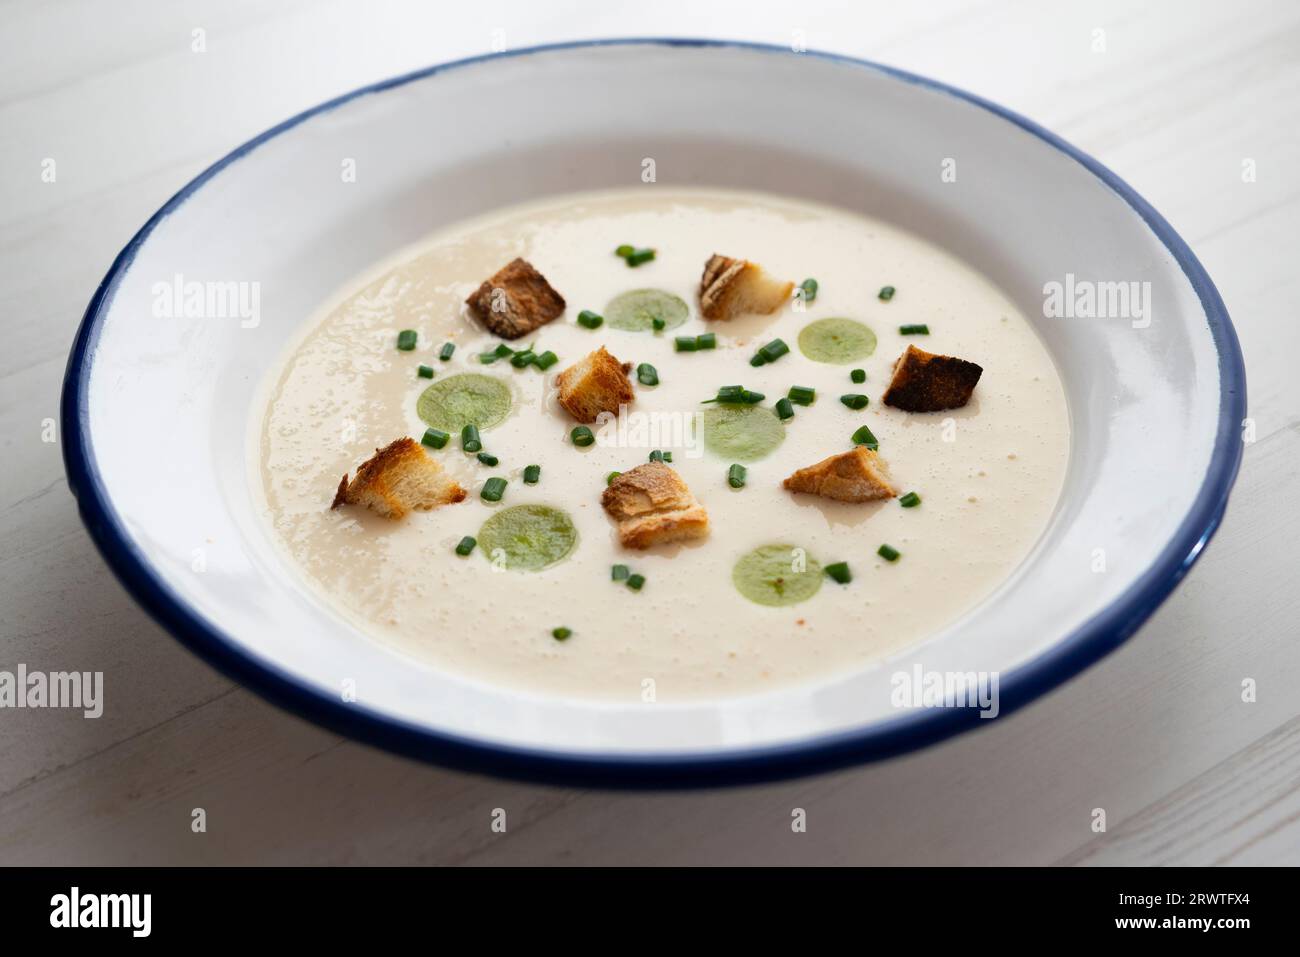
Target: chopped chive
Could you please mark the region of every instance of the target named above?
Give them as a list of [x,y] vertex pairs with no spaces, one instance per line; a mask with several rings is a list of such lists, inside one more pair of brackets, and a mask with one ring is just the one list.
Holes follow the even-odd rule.
[[473,551],[477,543],[476,539],[471,536],[464,536],[455,548],[456,555],[467,556]]
[[434,369],[430,366],[422,364],[418,366],[418,376],[422,378],[433,378],[434,374]]
[[545,371],[558,362],[558,357],[553,351],[547,350],[534,358],[533,363],[539,370]]
[[716,334],[711,332],[697,336],[696,341],[698,350],[710,350],[716,348]]
[[778,338],[771,341],[760,348],[757,352],[769,363],[773,362],[790,352],[789,347],[782,339]]
[[747,470],[743,465],[737,464],[732,464],[728,471],[728,483],[731,488],[736,489],[744,487],[746,480]]
[[570,433],[573,444],[579,447],[586,447],[592,445],[595,440],[593,433],[586,425],[575,427]]
[[664,451],[663,454],[663,461],[667,463],[672,463],[673,459],[673,453],[670,451]]
[[900,505],[904,508],[912,508],[922,503],[919,495],[913,491],[907,493],[899,499]]
[[462,429],[461,438],[463,451],[467,453],[476,453],[482,450],[481,438],[477,428],[473,424],[468,424]]
[[[494,352],[497,357],[504,357],[511,356],[516,351],[504,343],[499,343],[495,349]],[[531,350],[523,350],[527,352]]]
[[590,310],[583,309],[578,315],[577,320],[579,324],[589,329],[596,329],[603,323],[604,317]]
[[840,401],[849,408],[855,410],[859,410],[864,408],[869,404],[869,400],[868,396],[860,394],[845,394],[840,396]]
[[417,342],[417,331],[408,329],[399,331],[397,339],[397,349],[403,351],[410,351],[415,349]]
[[751,366],[756,368],[765,365],[767,361],[761,354],[756,354],[748,361]]
[[809,387],[797,386],[792,386],[788,393],[788,397],[790,401],[800,405],[807,406],[812,404],[815,400],[816,394],[815,389]]
[[528,465],[524,470],[523,475],[523,479],[526,484],[537,484],[540,478],[541,470],[541,465]]
[[825,566],[824,570],[835,582],[842,584],[848,584],[852,579],[851,573],[847,562],[839,562]]
[[877,451],[879,446],[878,441],[868,426],[864,425],[853,433],[852,438],[853,445],[862,445],[873,451]]
[[481,491],[481,498],[486,501],[495,502],[500,501],[508,484],[506,479],[498,477],[493,477],[486,480]]
[[896,562],[901,556],[900,552],[888,544],[882,544],[877,552],[879,556],[890,562]]
[[498,457],[487,452],[479,452],[476,456],[479,462],[489,466],[495,466],[499,464],[499,460]]
[[624,244],[617,247],[615,251],[615,255],[624,258],[631,255],[635,252],[635,248],[630,245]]
[[662,331],[666,328],[666,322],[663,318],[657,317],[652,317],[652,327],[655,332]]
[[616,581],[620,581],[627,580],[630,574],[629,566],[622,564],[616,564],[611,567],[611,580]]
[[690,336],[679,336],[674,339],[675,352],[694,352],[698,350],[698,341],[696,337]]
[[450,437],[449,433],[429,427],[425,432],[421,439],[421,444],[437,449],[441,449],[446,446]]
[[805,303],[814,301],[820,288],[817,280],[813,278],[807,278],[799,285],[799,296]]
[[487,353],[482,353],[478,355],[479,361],[483,364],[490,364],[495,362],[499,358],[494,351]]
[[623,257],[629,267],[634,268],[644,263],[655,259],[656,253],[654,249],[643,248],[634,250],[633,252]]
[[866,374],[865,370],[860,368],[851,370],[850,376],[852,383],[859,384],[866,382]]
[[568,639],[572,635],[572,631],[570,628],[561,626],[553,629],[551,633],[554,639],[561,641]]
[[888,301],[892,299],[895,293],[895,287],[891,286],[884,286],[879,290],[878,298],[882,301]]
[[510,362],[513,367],[518,368],[524,368],[534,363],[537,358],[535,354],[528,350],[517,352],[511,357]]
[[899,333],[902,335],[929,335],[928,325],[924,324],[910,324],[899,326]]
[[783,420],[789,419],[794,416],[794,410],[789,398],[783,397],[776,402],[775,407],[776,412],[779,418]]
[[613,481],[621,475],[622,473],[618,471],[612,471],[607,474],[606,479],[607,486],[612,485]]
[[454,343],[448,342],[441,347],[439,354],[440,361],[449,361],[452,357],[456,348]]
[[664,453],[660,450],[654,450],[649,453],[648,462],[664,462]]
[[637,376],[640,384],[648,386],[655,386],[659,384],[659,380],[656,368],[648,363],[642,363],[637,366]]
[[627,587],[639,592],[645,583],[645,577],[640,574],[631,574],[626,581]]

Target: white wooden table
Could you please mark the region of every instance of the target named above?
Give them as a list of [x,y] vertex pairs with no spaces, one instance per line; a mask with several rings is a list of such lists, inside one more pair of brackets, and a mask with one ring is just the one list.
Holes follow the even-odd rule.
[[[745,14],[708,13],[700,3],[597,2],[579,11],[528,3],[5,0],[0,10],[0,667],[105,671],[108,710],[98,721],[61,711],[0,710],[0,863],[1052,863],[1300,863],[1300,437],[1300,281],[1295,234],[1300,218],[1300,7],[1282,2],[1045,5],[1036,0],[991,4],[887,4],[852,14],[818,13],[819,4],[751,2]],[[884,61],[964,87],[1029,115],[1101,159],[1153,202],[1188,240],[1217,282],[1243,341],[1256,434],[1221,532],[1190,576],[1149,624],[1118,652],[1042,700],[978,733],[887,763],[771,786],[682,794],[616,794],[520,785],[439,770],[384,754],[280,713],[187,654],[128,600],[84,534],[65,481],[59,444],[42,440],[45,419],[55,418],[67,349],[87,301],[115,254],[156,207],[209,162],[276,121],[364,82],[492,48],[609,35],[719,35],[789,44],[800,29],[808,45]],[[807,810],[808,833],[791,833],[792,808]],[[493,808],[508,810],[506,834],[490,829]],[[191,810],[206,810],[207,833],[191,832]],[[1107,810],[1107,833],[1092,832],[1093,808]],[[1259,685],[1255,703],[1240,700],[1243,678]],[[1242,181],[1244,162],[1254,161],[1255,182]]]

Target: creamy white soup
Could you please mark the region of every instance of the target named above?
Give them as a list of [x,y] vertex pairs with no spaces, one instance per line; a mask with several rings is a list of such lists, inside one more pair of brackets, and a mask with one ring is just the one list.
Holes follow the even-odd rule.
[[[367,635],[436,669],[545,694],[639,700],[651,681],[658,701],[752,693],[866,668],[948,626],[992,592],[1028,554],[1055,507],[1067,462],[1070,428],[1063,390],[1051,358],[1025,318],[989,281],[945,252],[890,224],[771,195],[648,187],[566,196],[501,211],[439,231],[349,284],[313,318],[271,376],[253,437],[256,481],[273,534],[314,592]],[[467,492],[465,500],[391,520],[357,504],[330,509],[340,478],[396,438],[426,435],[431,388],[465,373],[492,377],[510,399],[504,419],[479,431],[485,461],[463,449],[458,431],[441,448],[422,446]],[[641,550],[625,548],[600,501],[611,473],[628,471],[661,451],[709,515],[707,537]],[[479,285],[516,257],[526,259],[567,302],[563,314],[520,339],[507,342],[488,332],[465,305]],[[895,361],[909,345],[976,363],[984,370],[966,406],[937,412],[906,412],[881,402]],[[629,367],[634,399],[614,422],[589,425],[596,441],[583,448],[572,437],[578,423],[555,400],[555,376],[601,346]],[[773,313],[712,322],[700,316],[699,285],[704,264],[714,252],[760,264],[770,276],[796,283],[796,296]],[[865,425],[900,497],[858,504],[788,491],[783,478],[863,441]],[[463,539],[500,541],[484,523],[520,504],[554,508],[572,520],[573,543],[565,556],[540,569],[520,568],[482,544],[458,555]],[[767,413],[758,438],[725,434],[698,417],[727,404],[702,402],[735,384],[764,397],[747,406]],[[755,593],[753,552],[790,557],[791,579]],[[514,366],[502,348],[555,353],[555,364]],[[647,308],[610,307],[617,296],[642,288],[660,291]],[[815,391],[812,403],[776,407],[796,386]],[[750,364],[759,349],[779,338],[773,361]],[[482,497],[492,478],[506,480],[499,502]],[[577,320],[584,310],[604,320],[592,329]],[[415,333],[413,349],[396,347],[403,330]],[[706,347],[679,352],[679,336]],[[541,466],[535,484],[524,481],[527,466]],[[808,278],[816,280],[816,295],[797,291]]]

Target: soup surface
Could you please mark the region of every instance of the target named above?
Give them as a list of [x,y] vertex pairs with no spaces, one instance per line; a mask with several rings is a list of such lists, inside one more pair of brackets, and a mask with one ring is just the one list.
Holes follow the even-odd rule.
[[[443,671],[541,693],[642,700],[651,681],[658,701],[746,694],[866,667],[948,626],[997,587],[1028,554],[1056,504],[1068,457],[1069,419],[1056,367],[1026,320],[993,285],[950,255],[893,226],[833,209],[767,195],[643,186],[638,189],[567,196],[505,210],[440,231],[350,284],[312,320],[273,374],[253,440],[266,516],[276,538],[318,595],[369,635]],[[493,466],[462,450],[458,432],[432,454],[469,492],[466,500],[392,521],[357,506],[329,509],[340,477],[399,436],[422,437],[453,375],[489,376],[482,400],[500,420],[480,432]],[[642,464],[654,450],[672,452],[672,465],[709,513],[710,533],[704,540],[635,551],[622,548],[600,501],[609,474]],[[549,370],[479,359],[502,343],[469,315],[466,297],[514,256],[529,260],[568,301],[564,315],[509,346],[558,355]],[[756,262],[780,280],[817,279],[815,299],[791,302],[773,314],[707,322],[699,316],[698,287],[704,263],[714,252]],[[575,422],[554,400],[554,376],[602,345],[631,368],[636,400],[585,449],[570,439]],[[921,504],[903,508],[899,499],[855,504],[786,491],[780,482],[793,471],[849,449],[863,424],[873,432],[898,492],[917,492]],[[910,414],[880,403],[894,361],[909,344],[981,364],[984,374],[965,408]],[[529,563],[500,560],[520,517],[555,516],[542,508],[502,515],[518,505],[549,506],[572,522]],[[750,423],[736,406],[701,403],[736,383],[765,395]],[[796,385],[815,389],[815,400],[781,421],[773,405]],[[790,352],[756,368],[749,362],[760,347],[780,337]],[[714,349],[676,352],[677,336],[716,335]],[[613,251],[624,243],[657,253],[633,268]],[[792,577],[773,592],[769,564],[790,555]],[[492,476],[508,480],[500,502],[483,501],[480,490]],[[645,579],[639,591],[611,575],[616,564]],[[846,561],[852,579],[844,585],[820,569]],[[399,330],[418,333],[414,350],[396,349]],[[583,309],[605,317],[594,330],[575,321]],[[637,382],[642,362],[657,370],[658,386]],[[464,557],[455,548],[466,535],[485,543]],[[839,397],[861,394],[871,401],[854,410]],[[728,482],[735,464],[746,468],[742,488]],[[929,334],[903,335],[899,327],[922,324]],[[523,481],[529,465],[542,468],[535,485]],[[900,553],[891,563],[877,553],[884,544]]]

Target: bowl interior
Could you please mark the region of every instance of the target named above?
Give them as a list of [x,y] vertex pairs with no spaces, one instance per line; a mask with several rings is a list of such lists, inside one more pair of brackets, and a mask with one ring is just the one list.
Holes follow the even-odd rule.
[[[901,719],[891,700],[890,674],[915,663],[941,671],[1012,673],[1079,630],[1137,585],[1168,550],[1206,482],[1220,425],[1220,356],[1198,292],[1169,248],[1126,200],[1079,161],[1005,117],[939,89],[857,63],[744,47],[644,43],[542,49],[457,65],[374,89],[304,117],[219,164],[138,237],[91,316],[96,332],[79,406],[97,479],[79,494],[103,496],[130,549],[168,595],[205,621],[230,649],[339,708],[464,740],[569,754],[682,755],[727,752],[807,741]],[[349,277],[443,224],[547,194],[638,184],[648,157],[659,183],[757,189],[828,203],[892,221],[956,254],[996,282],[1034,322],[1061,369],[1073,420],[1071,463],[1058,511],[1033,554],[995,596],[892,665],[761,696],[682,705],[587,703],[528,696],[429,670],[364,638],[307,594],[271,544],[254,509],[246,438],[260,383],[311,311]],[[157,289],[178,279],[258,284],[260,321],[157,316]],[[1044,316],[1045,283],[1145,283],[1146,312],[1098,318]]]

